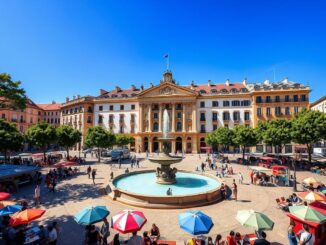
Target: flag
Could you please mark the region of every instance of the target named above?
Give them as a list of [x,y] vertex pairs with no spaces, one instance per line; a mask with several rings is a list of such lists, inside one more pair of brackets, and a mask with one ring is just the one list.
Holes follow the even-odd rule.
[[162,57],[167,58],[170,56],[167,54],[166,54]]

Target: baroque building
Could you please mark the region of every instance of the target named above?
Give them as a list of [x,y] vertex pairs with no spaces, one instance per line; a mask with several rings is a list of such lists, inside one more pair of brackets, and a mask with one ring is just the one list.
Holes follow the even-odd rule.
[[60,114],[61,104],[55,103],[54,101],[50,104],[37,104],[38,107],[42,109],[42,120],[56,127],[58,127],[60,124]]

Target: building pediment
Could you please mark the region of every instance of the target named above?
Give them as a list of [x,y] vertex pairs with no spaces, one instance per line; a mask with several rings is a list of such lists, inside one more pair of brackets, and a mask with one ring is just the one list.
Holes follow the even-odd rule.
[[192,97],[197,96],[197,92],[187,88],[171,83],[162,83],[154,87],[147,89],[140,93],[137,97],[139,98],[143,98],[156,97],[154,98],[161,97],[178,96],[187,97]]

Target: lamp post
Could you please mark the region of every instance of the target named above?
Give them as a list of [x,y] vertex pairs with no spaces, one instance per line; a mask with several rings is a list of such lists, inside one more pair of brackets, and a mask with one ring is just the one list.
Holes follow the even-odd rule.
[[296,175],[296,161],[299,160],[299,153],[295,153],[294,156],[294,160],[292,161],[293,171],[294,171],[293,176],[293,191],[296,192],[297,192],[297,188]]

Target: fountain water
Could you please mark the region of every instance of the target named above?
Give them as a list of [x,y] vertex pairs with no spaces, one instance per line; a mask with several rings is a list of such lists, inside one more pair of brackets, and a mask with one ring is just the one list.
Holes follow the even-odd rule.
[[175,167],[171,169],[170,165],[182,161],[182,157],[176,156],[171,156],[169,153],[170,146],[173,139],[175,138],[170,137],[169,134],[170,131],[169,126],[170,123],[169,116],[167,109],[165,109],[163,113],[163,137],[158,139],[163,145],[163,154],[160,154],[156,157],[151,157],[150,156],[149,161],[160,164],[161,166],[156,168],[156,178],[157,178],[156,182],[160,184],[172,184],[176,182],[176,174],[177,170]]

